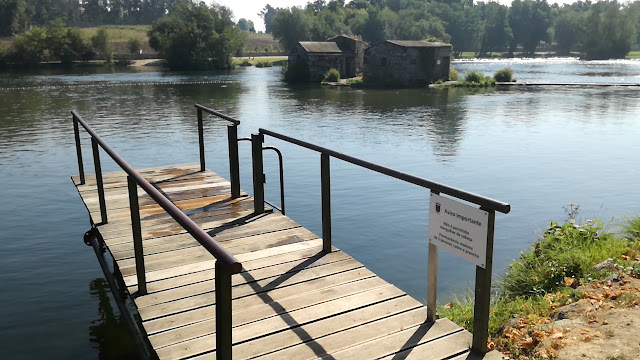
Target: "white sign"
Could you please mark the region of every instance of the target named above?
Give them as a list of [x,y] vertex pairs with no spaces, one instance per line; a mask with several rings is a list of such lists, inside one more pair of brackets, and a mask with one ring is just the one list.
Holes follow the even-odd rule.
[[488,212],[464,204],[432,193],[430,199],[428,234],[430,242],[458,256],[483,268],[485,267],[488,227]]

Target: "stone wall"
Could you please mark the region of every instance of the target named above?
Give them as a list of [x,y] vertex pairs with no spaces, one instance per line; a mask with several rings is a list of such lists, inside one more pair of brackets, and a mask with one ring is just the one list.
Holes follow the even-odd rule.
[[364,58],[364,70],[363,79],[365,84],[378,86],[399,87],[420,87],[425,86],[441,78],[447,78],[449,73],[449,65],[450,47],[403,47],[388,42],[384,42],[371,47],[366,50]]

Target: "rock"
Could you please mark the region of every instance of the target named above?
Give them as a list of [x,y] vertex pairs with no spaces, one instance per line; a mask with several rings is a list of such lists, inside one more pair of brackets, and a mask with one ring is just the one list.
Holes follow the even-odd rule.
[[605,282],[611,281],[612,282],[619,282],[623,279],[618,275],[620,274],[614,274],[605,279]]
[[615,269],[615,264],[613,259],[611,258],[608,259],[600,263],[593,266],[594,271],[613,270]]
[[570,319],[572,314],[573,313],[574,313],[578,304],[576,301],[575,303],[569,304],[571,305],[564,306],[562,310],[560,310],[556,316],[556,323],[561,320]]

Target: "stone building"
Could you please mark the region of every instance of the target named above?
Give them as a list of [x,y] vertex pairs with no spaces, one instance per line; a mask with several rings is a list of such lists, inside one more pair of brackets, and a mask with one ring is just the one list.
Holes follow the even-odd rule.
[[447,79],[449,75],[450,62],[452,46],[447,44],[423,41],[403,40],[388,40],[372,46],[365,51],[364,59],[363,82],[369,86],[412,87],[418,87],[425,86],[440,79]]
[[290,53],[288,58],[289,64],[298,61],[302,61],[306,63],[310,71],[310,80],[315,81],[319,81],[323,79],[326,74],[331,68],[335,68],[340,72],[341,78],[347,78],[354,77],[362,73],[363,65],[364,52],[367,47],[365,42],[344,35],[340,35],[330,39],[326,42],[299,42]]

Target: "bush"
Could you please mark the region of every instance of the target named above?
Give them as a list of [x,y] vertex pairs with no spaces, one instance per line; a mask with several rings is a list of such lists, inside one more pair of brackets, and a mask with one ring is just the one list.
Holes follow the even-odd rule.
[[470,83],[474,83],[481,84],[485,78],[484,74],[482,72],[475,70],[471,70],[466,73],[464,81]]
[[246,67],[247,66],[252,66],[252,64],[248,59],[244,59],[239,65],[240,66]]
[[111,44],[109,38],[108,34],[105,28],[101,27],[94,36],[91,37],[91,43],[94,50],[98,53],[109,63],[111,63],[113,59],[113,52]]
[[355,78],[353,79],[349,79],[345,82],[350,86],[356,88],[360,88],[364,86],[363,80],[360,78]]
[[138,39],[134,38],[130,38],[127,42],[127,48],[131,54],[135,54],[140,52],[139,51],[141,50],[141,41]]
[[256,61],[255,66],[258,68],[271,67],[273,66],[272,63],[266,60]]
[[338,70],[334,68],[331,68],[328,72],[323,80],[323,82],[338,82],[340,79],[340,74]]
[[459,78],[459,72],[455,69],[451,68],[450,70],[449,79],[451,81],[457,81]]
[[310,71],[306,62],[302,61],[295,61],[286,66],[283,69],[283,80],[288,83],[306,82],[310,80]]
[[511,82],[514,80],[513,77],[513,70],[507,67],[496,72],[493,77],[497,82]]

